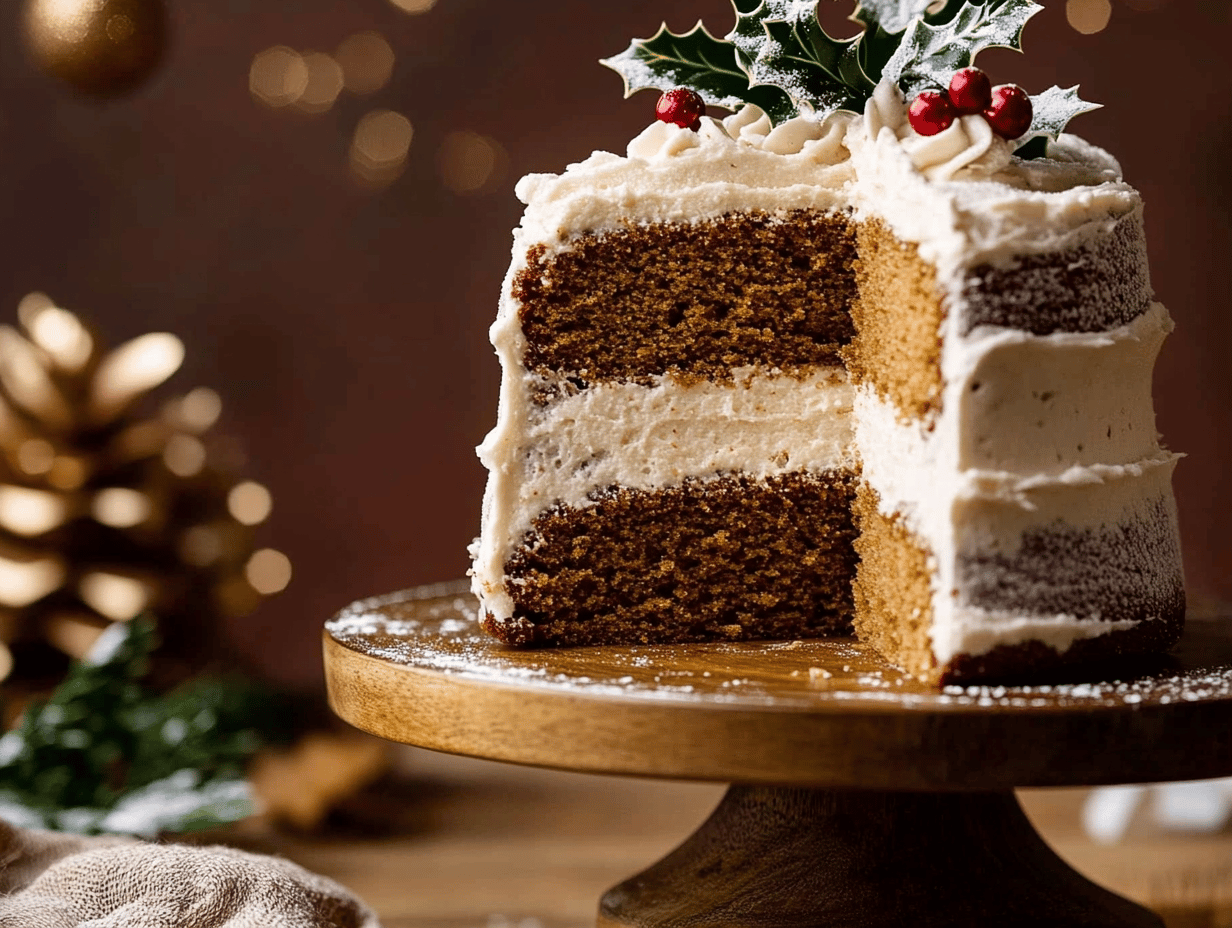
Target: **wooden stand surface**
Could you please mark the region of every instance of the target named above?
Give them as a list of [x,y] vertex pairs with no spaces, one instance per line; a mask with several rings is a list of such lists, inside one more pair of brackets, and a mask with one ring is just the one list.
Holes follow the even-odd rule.
[[573,770],[736,782],[710,820],[669,857],[605,895],[598,922],[604,928],[890,925],[1159,926],[1156,916],[1084,880],[1051,852],[1023,817],[1011,788],[1189,779],[1232,775],[1232,624],[1195,621],[1175,653],[1110,679],[1044,686],[951,688],[938,692],[908,678],[853,640],[514,651],[490,639],[478,629],[474,602],[461,583],[423,588],[357,603],[328,624],[324,640],[330,703],[346,721],[387,739],[459,754]]

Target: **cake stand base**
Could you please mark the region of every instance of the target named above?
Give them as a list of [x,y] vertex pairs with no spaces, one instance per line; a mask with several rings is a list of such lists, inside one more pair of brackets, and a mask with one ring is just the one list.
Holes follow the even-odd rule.
[[663,860],[608,892],[600,903],[598,928],[889,928],[967,925],[1007,928],[1162,928],[1163,922],[1151,912],[1088,881],[1059,858],[1036,833],[1011,792],[929,794],[748,786],[732,786],[721,803],[700,829]]
[[1085,880],[1048,848],[1019,808],[1012,788],[1197,779],[1232,775],[1232,621],[1190,622],[1177,649],[1147,665],[1095,672],[1082,683],[935,689],[904,675],[859,642],[844,639],[514,650],[481,633],[477,605],[461,583],[407,591],[356,603],[326,626],[324,653],[331,706],[346,720],[381,737],[447,752],[570,770],[737,783],[702,828],[663,861],[605,894],[599,910],[600,928],[1028,928],[1163,928],[1156,915]]

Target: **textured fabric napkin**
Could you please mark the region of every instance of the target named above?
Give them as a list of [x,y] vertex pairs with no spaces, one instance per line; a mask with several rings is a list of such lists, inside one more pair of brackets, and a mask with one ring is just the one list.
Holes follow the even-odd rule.
[[218,847],[151,844],[116,838],[88,838],[17,828],[0,822],[0,928],[381,928],[374,913],[341,886],[285,860]]

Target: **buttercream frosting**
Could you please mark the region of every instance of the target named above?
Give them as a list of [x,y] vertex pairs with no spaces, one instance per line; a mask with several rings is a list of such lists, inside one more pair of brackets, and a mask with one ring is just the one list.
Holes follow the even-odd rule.
[[[1006,326],[964,323],[964,308],[982,267],[1015,267],[1026,256],[1081,252],[1128,222],[1141,232],[1141,201],[1110,155],[1069,134],[1050,144],[1048,158],[1024,162],[979,116],[963,117],[939,135],[923,137],[911,129],[898,87],[883,82],[860,115],[803,116],[775,126],[752,104],[721,121],[703,117],[698,132],[657,121],[630,141],[625,157],[599,151],[558,175],[529,175],[516,188],[527,208],[514,240],[514,257],[491,335],[504,369],[498,424],[478,450],[491,475],[485,497],[483,535],[474,548],[474,588],[497,621],[510,616],[513,604],[503,586],[503,564],[537,515],[555,505],[588,506],[592,491],[613,485],[652,488],[739,471],[757,476],[858,465],[885,513],[901,519],[935,553],[933,650],[936,661],[1038,639],[1062,651],[1075,641],[1125,627],[1092,615],[1010,613],[966,600],[960,580],[963,558],[987,551],[1012,553],[1032,527],[1098,528],[1148,516],[1169,494],[1176,457],[1159,446],[1150,396],[1153,362],[1171,323],[1165,308],[1152,302],[1148,277],[1127,297],[1129,322],[1102,330],[1035,334]],[[823,369],[803,378],[747,368],[726,384],[682,384],[667,375],[648,385],[599,383],[536,406],[545,383],[520,365],[525,346],[511,285],[533,245],[564,252],[579,236],[635,223],[692,222],[746,209],[781,215],[796,209],[843,212],[884,223],[934,267],[947,315],[942,325],[942,393],[937,414],[927,422],[912,421],[865,386],[853,391],[841,372]]]

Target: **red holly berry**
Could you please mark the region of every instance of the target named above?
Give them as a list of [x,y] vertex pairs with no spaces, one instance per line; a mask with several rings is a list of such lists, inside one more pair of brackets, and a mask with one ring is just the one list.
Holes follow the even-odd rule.
[[1016,85],[1000,85],[992,90],[992,101],[983,114],[995,132],[1005,139],[1017,139],[1029,131],[1033,118],[1033,108],[1030,98],[1024,90]]
[[935,135],[950,127],[957,115],[953,106],[945,93],[934,91],[922,91],[911,104],[908,115],[911,126],[919,135],[930,136]]
[[705,103],[699,94],[687,88],[676,88],[662,94],[656,106],[656,116],[658,120],[696,131],[700,129],[700,117],[705,113]]
[[987,75],[978,68],[970,67],[957,71],[952,77],[948,91],[950,101],[959,114],[970,115],[981,113],[990,106],[992,99],[992,85]]

